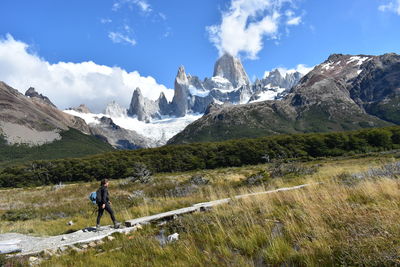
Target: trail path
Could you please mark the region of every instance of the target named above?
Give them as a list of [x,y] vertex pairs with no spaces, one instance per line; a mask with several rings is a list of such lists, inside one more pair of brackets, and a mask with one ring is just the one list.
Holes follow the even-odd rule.
[[189,207],[179,209],[126,221],[124,227],[120,229],[115,229],[110,226],[106,226],[102,227],[101,231],[95,231],[95,227],[91,227],[71,233],[62,235],[45,237],[37,237],[15,233],[0,234],[0,254],[5,253],[9,253],[13,251],[20,251],[15,255],[32,255],[37,254],[45,250],[53,250],[60,249],[62,250],[74,245],[100,240],[116,232],[125,233],[135,231],[139,225],[157,221],[170,219],[180,215],[194,212],[207,210],[215,206],[228,203],[232,200],[237,199],[260,195],[300,189],[314,184],[303,184],[303,185],[281,188],[274,190],[253,193],[235,196],[235,197],[216,200],[208,202],[199,203]]

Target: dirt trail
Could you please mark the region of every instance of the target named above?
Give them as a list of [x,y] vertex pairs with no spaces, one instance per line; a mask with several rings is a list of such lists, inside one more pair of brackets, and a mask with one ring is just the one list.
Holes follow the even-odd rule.
[[66,248],[69,246],[100,240],[116,232],[123,233],[134,231],[137,229],[138,225],[145,224],[157,221],[170,219],[180,215],[194,212],[207,210],[215,206],[227,203],[234,199],[238,199],[260,195],[280,192],[294,190],[317,184],[303,184],[303,185],[281,188],[274,190],[252,193],[251,194],[239,195],[232,198],[228,198],[206,202],[196,204],[192,206],[158,214],[126,221],[125,226],[120,229],[115,229],[110,226],[103,226],[100,231],[95,231],[95,227],[91,227],[71,233],[62,235],[46,237],[37,237],[15,233],[0,234],[0,253],[7,253],[17,248],[20,251],[15,255],[32,255],[37,254],[45,250],[53,250]]

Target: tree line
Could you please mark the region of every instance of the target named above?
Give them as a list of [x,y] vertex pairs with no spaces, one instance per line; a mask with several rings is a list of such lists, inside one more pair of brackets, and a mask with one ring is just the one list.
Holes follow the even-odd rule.
[[104,178],[118,179],[133,176],[135,171],[134,164],[144,164],[152,173],[167,172],[175,172],[257,164],[263,163],[267,160],[282,159],[302,159],[307,160],[319,157],[331,157],[394,149],[400,148],[400,126],[376,128],[345,132],[280,135],[251,139],[241,139],[211,143],[199,143],[179,145],[168,145],[163,147],[130,151],[118,151],[80,158],[74,158],[42,161],[40,160],[14,166],[7,167],[0,170],[0,187],[20,187],[72,182],[100,180]]

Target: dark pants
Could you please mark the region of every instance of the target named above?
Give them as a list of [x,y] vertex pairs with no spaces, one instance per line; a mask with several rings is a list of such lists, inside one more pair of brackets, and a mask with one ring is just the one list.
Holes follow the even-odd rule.
[[114,223],[116,222],[116,221],[115,217],[114,212],[111,207],[110,204],[106,203],[108,204],[106,204],[104,209],[103,210],[102,205],[98,205],[98,210],[97,223],[95,224],[99,225],[100,224],[100,220],[104,212],[105,209],[108,213],[109,213],[111,218]]

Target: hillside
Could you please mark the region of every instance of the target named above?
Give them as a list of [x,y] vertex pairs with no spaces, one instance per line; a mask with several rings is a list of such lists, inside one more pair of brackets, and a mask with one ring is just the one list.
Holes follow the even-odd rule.
[[100,140],[89,135],[86,135],[75,129],[70,129],[60,133],[61,139],[48,144],[40,145],[42,146],[14,145],[7,145],[5,139],[0,136],[0,167],[4,167],[17,164],[25,163],[36,160],[48,160],[64,158],[74,158],[103,153],[114,150],[110,145]]
[[189,125],[185,129],[170,140],[170,144],[210,141],[254,137],[286,133],[307,132],[321,132],[351,130],[372,127],[379,127],[400,123],[398,115],[399,111],[400,81],[400,56],[396,54],[387,54],[380,56],[370,56],[360,55],[356,56],[335,54],[331,56],[324,62],[316,67],[301,80],[283,100],[270,101],[234,106],[222,106],[211,109],[205,116]]
[[104,142],[103,139],[94,137],[99,134],[93,132],[83,119],[66,113],[58,109],[47,97],[40,94],[33,88],[29,88],[24,96],[15,89],[0,81],[0,167],[9,166],[15,164],[24,163],[35,160],[46,160],[75,157],[81,157],[105,152],[113,150],[112,146]]

